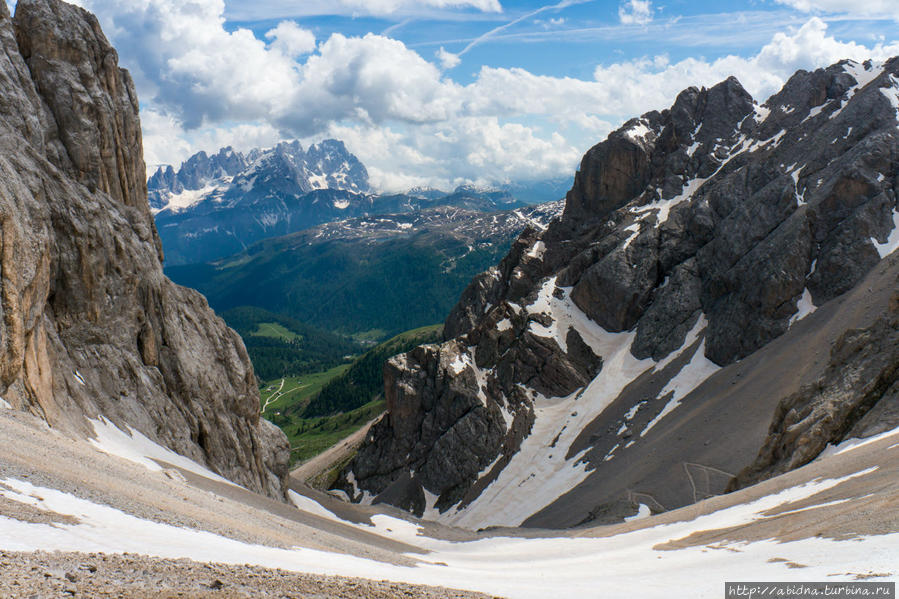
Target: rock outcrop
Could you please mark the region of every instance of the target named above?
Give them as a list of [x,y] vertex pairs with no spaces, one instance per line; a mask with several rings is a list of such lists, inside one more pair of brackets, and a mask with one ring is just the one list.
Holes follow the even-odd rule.
[[[585,155],[561,217],[544,231],[526,230],[500,265],[475,278],[446,322],[446,343],[396,358],[386,367],[387,414],[337,484],[358,501],[387,501],[451,523],[476,527],[494,525],[571,526],[590,521],[619,521],[643,504],[660,512],[733,488],[733,479],[755,480],[811,460],[828,443],[839,441],[871,410],[886,410],[893,375],[865,357],[862,329],[889,345],[888,323],[874,324],[896,279],[880,279],[880,292],[854,295],[854,310],[840,303],[899,245],[896,187],[899,174],[899,58],[881,64],[844,62],[811,73],[800,71],[763,105],[757,105],[733,77],[709,89],[685,89],[669,109],[632,119]],[[830,369],[817,349],[821,343],[861,351]],[[829,398],[840,389],[851,397],[836,409]],[[844,380],[850,362],[859,380]],[[885,381],[869,390],[869,374]]]
[[282,433],[260,418],[258,392],[252,368],[240,338],[212,313],[202,295],[172,284],[162,273],[160,244],[148,205],[137,98],[129,74],[117,66],[117,57],[91,13],[57,0],[19,0],[14,21],[0,3],[0,224],[0,393],[7,404],[43,418],[50,426],[87,436],[94,434],[90,419],[105,418],[124,430],[130,428],[250,489],[281,499],[285,498],[288,445]]

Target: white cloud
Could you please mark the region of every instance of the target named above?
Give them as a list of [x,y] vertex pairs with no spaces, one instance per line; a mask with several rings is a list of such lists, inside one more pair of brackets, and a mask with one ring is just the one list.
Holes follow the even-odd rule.
[[358,11],[378,15],[392,14],[404,9],[423,7],[436,8],[473,8],[485,12],[502,12],[502,6],[498,0],[339,0],[337,3]]
[[460,64],[462,59],[457,55],[445,50],[442,46],[435,54],[435,55],[444,69],[450,69],[454,68]]
[[583,152],[556,133],[542,138],[533,128],[517,123],[501,123],[496,117],[466,117],[444,123],[402,128],[334,125],[327,134],[344,140],[349,148],[367,165],[373,186],[386,191],[402,191],[418,185],[428,185],[447,190],[466,182],[482,184],[538,179],[573,172]]
[[458,14],[473,10],[488,13],[500,13],[504,9],[498,0],[304,0],[300,2],[287,2],[283,0],[255,0],[251,2],[231,2],[227,12],[229,18],[240,21],[263,21],[269,19],[294,18],[306,16],[331,15],[354,16],[373,16],[382,17],[394,15],[413,16],[426,16]]
[[899,20],[899,4],[894,0],[854,0],[850,3],[843,0],[775,0],[780,4],[786,5],[807,12],[818,11],[865,16],[890,16]]
[[267,34],[269,45],[244,29],[225,31],[223,0],[81,0],[99,15],[105,29],[119,49],[122,61],[135,75],[142,101],[147,163],[177,163],[198,149],[214,150],[223,145],[270,145],[283,138],[339,137],[372,168],[374,182],[392,189],[407,181],[453,184],[461,179],[499,180],[569,174],[580,155],[617,124],[644,111],[668,107],[680,90],[691,85],[712,85],[734,74],[759,101],[776,91],[796,69],[823,67],[844,58],[882,58],[899,53],[899,43],[881,43],[871,47],[830,37],[825,23],[814,16],[798,30],[776,34],[754,57],[728,56],[712,61],[692,57],[673,63],[664,55],[598,66],[592,79],[536,75],[524,69],[484,67],[465,86],[450,78],[445,70],[458,64],[458,56],[441,48],[432,62],[397,40],[373,34],[355,38],[336,33],[316,45],[314,36],[293,22],[282,22]]
[[726,56],[711,62],[690,58],[671,64],[665,56],[620,63],[597,68],[594,75],[597,82],[604,82],[610,90],[603,99],[611,113],[623,114],[629,107],[636,112],[667,106],[679,91],[689,85],[710,86],[732,75],[736,76],[747,90],[760,102],[778,90],[796,70],[824,67],[846,58],[860,61],[870,58],[883,60],[899,53],[899,42],[868,47],[852,42],[841,42],[827,34],[827,24],[814,17],[792,34],[778,33],[753,57]]
[[302,28],[296,23],[292,21],[282,21],[276,27],[265,34],[266,39],[272,40],[271,46],[285,55],[294,58],[313,52],[316,47],[316,39],[314,34],[310,31]]
[[631,24],[644,25],[652,21],[652,4],[650,0],[628,0],[619,6],[618,13],[621,23],[627,25]]

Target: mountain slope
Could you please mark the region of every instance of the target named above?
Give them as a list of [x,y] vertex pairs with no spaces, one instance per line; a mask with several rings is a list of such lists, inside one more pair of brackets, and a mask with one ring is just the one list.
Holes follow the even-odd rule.
[[542,227],[561,212],[561,202],[509,211],[488,213],[445,207],[402,214],[355,219],[332,223],[292,235],[263,241],[242,253],[211,264],[168,267],[166,271],[176,282],[200,290],[218,311],[238,306],[255,305],[320,327],[352,334],[377,329],[381,337],[442,320],[470,278],[503,255],[516,235],[527,226]]
[[148,206],[137,99],[130,76],[116,65],[117,56],[100,29],[97,19],[82,9],[54,0],[21,0],[13,23],[4,3],[0,8],[0,226],[0,270],[0,394],[3,406],[35,414],[56,430],[91,437],[109,421],[124,430],[130,429],[209,467],[249,489],[284,499],[288,446],[282,433],[259,417],[258,392],[249,359],[239,337],[214,315],[200,294],[174,285],[162,273],[160,245]]
[[[419,348],[390,362],[384,372],[388,417],[380,420],[338,485],[358,501],[383,501],[469,528],[492,525],[571,526],[591,521],[619,521],[645,504],[655,512],[673,509],[758,478],[754,473],[782,471],[811,460],[827,443],[874,430],[854,427],[872,408],[891,413],[895,361],[892,354],[860,371],[881,382],[869,388],[826,372],[829,347],[835,346],[830,373],[856,356],[849,329],[862,328],[886,347],[896,320],[874,323],[888,309],[896,284],[895,256],[880,262],[899,246],[895,183],[899,173],[897,116],[899,59],[880,64],[845,62],[811,73],[801,71],[760,107],[733,77],[710,89],[685,89],[670,109],[631,120],[586,154],[567,198],[564,217],[542,232],[525,232],[501,265],[475,278],[446,322],[444,345]],[[824,394],[802,387],[814,383]],[[825,393],[842,385],[843,394]]]

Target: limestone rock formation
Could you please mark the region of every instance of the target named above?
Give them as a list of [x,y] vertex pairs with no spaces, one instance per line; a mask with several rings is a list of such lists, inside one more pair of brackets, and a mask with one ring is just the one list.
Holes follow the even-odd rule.
[[[388,410],[337,484],[357,501],[387,501],[453,524],[476,527],[495,525],[571,526],[590,521],[619,521],[645,504],[653,511],[669,510],[809,461],[829,443],[874,430],[865,414],[893,414],[894,370],[892,320],[878,322],[897,284],[894,252],[899,246],[899,209],[895,190],[899,173],[899,58],[880,64],[845,61],[814,72],[797,72],[777,94],[759,106],[733,77],[709,89],[686,89],[669,109],[634,118],[586,154],[568,196],[564,215],[544,231],[526,230],[500,265],[474,279],[445,323],[446,343],[396,358],[385,368]],[[830,370],[824,353],[836,347]]]
[[250,489],[283,499],[285,493],[288,446],[282,433],[259,417],[259,399],[252,367],[240,338],[214,315],[201,295],[173,284],[162,274],[160,245],[148,204],[137,97],[129,74],[117,66],[117,57],[91,13],[57,0],[19,0],[14,21],[0,3],[0,228],[0,394],[13,408],[31,412],[56,428],[88,436],[94,434],[89,419],[105,418],[126,431],[129,427]]

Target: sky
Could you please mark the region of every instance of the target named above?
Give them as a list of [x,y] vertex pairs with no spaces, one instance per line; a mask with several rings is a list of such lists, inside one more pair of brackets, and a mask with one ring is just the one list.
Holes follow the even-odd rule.
[[795,70],[824,67],[844,58],[881,60],[899,54],[899,0],[572,0],[384,0],[76,0],[78,4],[94,12],[138,85],[147,167],[179,163],[196,152],[271,146],[281,140],[298,139],[307,144],[326,138],[339,138],[368,166],[372,184],[381,191],[400,191],[423,184],[449,190],[460,183],[493,184],[572,176],[583,154],[632,116],[669,106],[683,88],[710,86],[734,74],[759,103],[778,90]]

